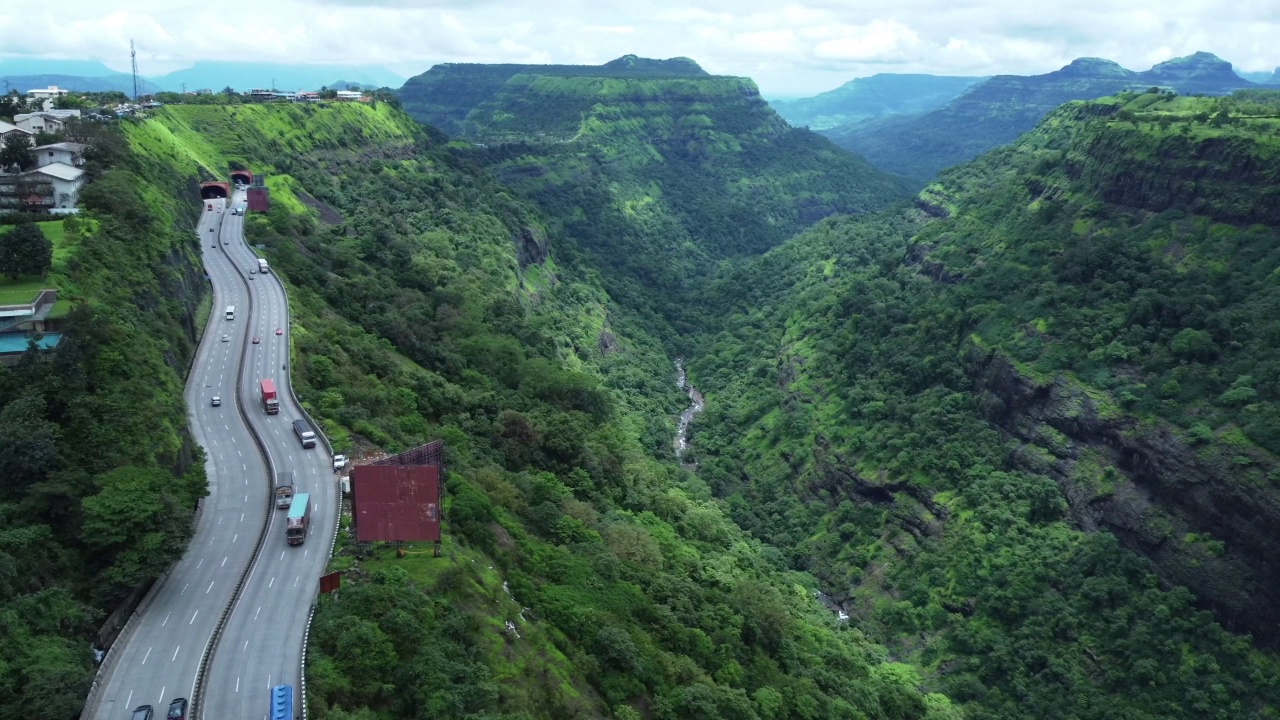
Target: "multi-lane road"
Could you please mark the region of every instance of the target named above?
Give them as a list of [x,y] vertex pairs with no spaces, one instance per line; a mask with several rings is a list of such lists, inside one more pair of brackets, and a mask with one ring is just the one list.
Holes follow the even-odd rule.
[[[213,210],[203,212],[198,229],[205,267],[213,284],[213,311],[188,380],[186,394],[193,436],[206,450],[210,496],[203,501],[189,548],[140,608],[100,670],[84,718],[127,718],[135,706],[151,704],[162,718],[171,698],[192,698],[203,655],[211,653],[201,693],[204,717],[265,718],[269,686],[285,682],[299,688],[302,642],[318,578],[328,560],[339,499],[330,457],[323,444],[304,450],[292,431],[292,420],[304,417],[289,389],[289,320],[285,292],[273,273],[257,274],[257,257],[244,241],[243,218],[228,211],[244,198],[240,194],[231,201],[212,200]],[[283,511],[270,511],[261,552],[253,556],[270,498],[267,477],[277,471],[293,471],[297,492],[311,493],[311,530],[302,546],[285,545]],[[273,378],[280,395],[280,414],[268,417],[259,403],[259,380]],[[249,574],[221,632],[215,640],[214,631],[247,567]],[[226,306],[236,306],[235,320],[224,320]],[[235,405],[240,402],[251,426],[247,428]],[[222,398],[221,406],[212,406],[213,395]]]

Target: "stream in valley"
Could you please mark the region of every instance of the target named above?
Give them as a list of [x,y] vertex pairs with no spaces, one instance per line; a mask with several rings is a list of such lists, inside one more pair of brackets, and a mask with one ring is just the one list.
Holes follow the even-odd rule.
[[689,431],[690,423],[696,415],[704,409],[706,403],[701,393],[688,382],[687,373],[684,367],[682,358],[677,358],[674,362],[676,373],[676,385],[687,394],[690,400],[690,405],[680,414],[674,445],[675,452],[677,459],[683,461],[683,456],[688,447]]

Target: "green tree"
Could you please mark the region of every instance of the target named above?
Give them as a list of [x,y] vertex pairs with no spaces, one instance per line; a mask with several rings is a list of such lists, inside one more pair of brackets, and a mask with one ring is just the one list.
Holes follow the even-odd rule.
[[6,168],[16,165],[22,171],[28,170],[36,164],[36,158],[32,148],[32,138],[25,133],[15,132],[5,136],[3,146],[0,150],[0,168]]
[[46,419],[46,402],[38,393],[28,393],[8,403],[0,412],[0,488],[15,496],[32,483],[43,480],[46,474],[57,468],[59,459],[58,445],[60,431],[56,424]]
[[16,226],[8,232],[0,235],[0,272],[13,278],[25,275],[41,275],[51,267],[54,246],[35,223],[25,222]]

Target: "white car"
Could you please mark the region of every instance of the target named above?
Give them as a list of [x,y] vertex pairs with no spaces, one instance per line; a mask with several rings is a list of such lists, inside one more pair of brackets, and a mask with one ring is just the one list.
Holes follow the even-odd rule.
[[221,400],[219,396],[212,396],[211,401],[211,405],[214,407],[219,407],[221,404]]
[[225,334],[221,336],[221,341],[224,342],[229,342],[229,335]]

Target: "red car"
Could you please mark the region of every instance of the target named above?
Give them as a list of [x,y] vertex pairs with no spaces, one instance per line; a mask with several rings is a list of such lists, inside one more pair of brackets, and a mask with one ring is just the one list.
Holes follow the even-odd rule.
[[252,343],[255,344],[260,344],[260,338],[256,336],[252,338]]
[[274,333],[278,336],[283,334],[283,330],[281,328],[277,328]]

